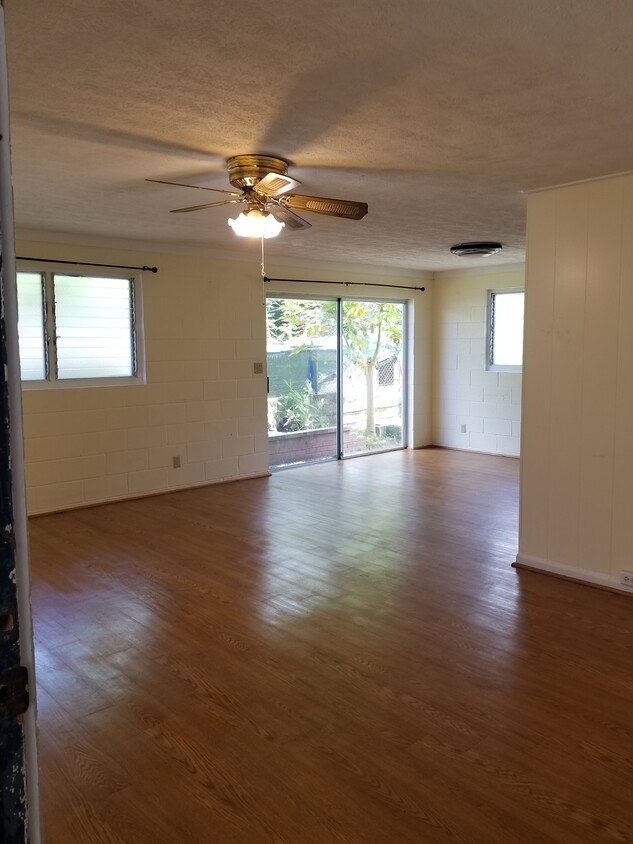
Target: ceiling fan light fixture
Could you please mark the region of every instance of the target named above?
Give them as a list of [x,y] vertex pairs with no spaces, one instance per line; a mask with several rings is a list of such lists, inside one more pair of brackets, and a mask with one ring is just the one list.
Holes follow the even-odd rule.
[[237,236],[244,237],[269,238],[278,236],[285,224],[279,221],[268,211],[263,211],[256,209],[249,209],[239,214],[237,218],[228,220],[228,224]]
[[497,242],[465,242],[454,245],[450,248],[450,252],[461,257],[489,257],[497,253],[503,248],[501,243]]
[[187,213],[237,203],[245,203],[248,208],[236,218],[228,221],[234,232],[240,237],[268,238],[277,236],[284,226],[290,231],[309,229],[312,225],[296,212],[305,211],[332,217],[360,220],[368,213],[368,203],[293,193],[301,183],[287,175],[288,161],[272,156],[251,154],[235,156],[227,160],[230,184],[237,190],[233,191],[150,178],[146,181],[178,187],[188,187],[223,194],[223,199],[212,202],[172,209],[170,213]]

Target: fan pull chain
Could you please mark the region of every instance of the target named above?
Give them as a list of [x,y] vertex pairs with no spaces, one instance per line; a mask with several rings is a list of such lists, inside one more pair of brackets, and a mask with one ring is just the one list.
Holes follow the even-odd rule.
[[261,241],[261,273],[262,279],[266,279],[265,263],[264,242],[264,237],[262,234]]
[[261,262],[260,269],[261,267],[262,287],[262,302],[265,307],[266,305],[266,296],[265,283],[267,279],[265,269],[264,241],[264,237],[262,235],[261,240]]

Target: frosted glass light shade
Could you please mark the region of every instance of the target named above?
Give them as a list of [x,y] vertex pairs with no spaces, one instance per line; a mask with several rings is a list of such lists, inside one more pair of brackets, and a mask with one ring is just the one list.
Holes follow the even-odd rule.
[[243,237],[260,237],[269,238],[277,236],[284,226],[284,223],[276,220],[274,216],[268,212],[262,211],[258,209],[251,209],[241,213],[236,219],[229,218],[228,223],[236,235]]

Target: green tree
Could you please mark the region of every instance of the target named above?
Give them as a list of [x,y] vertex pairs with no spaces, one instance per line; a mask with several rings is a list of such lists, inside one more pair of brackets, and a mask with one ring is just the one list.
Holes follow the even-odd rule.
[[382,355],[387,353],[386,344],[400,348],[403,335],[403,319],[402,306],[394,303],[376,302],[343,302],[342,309],[344,355],[365,373],[367,417],[366,422],[366,436],[375,435],[375,400],[374,391],[377,365]]

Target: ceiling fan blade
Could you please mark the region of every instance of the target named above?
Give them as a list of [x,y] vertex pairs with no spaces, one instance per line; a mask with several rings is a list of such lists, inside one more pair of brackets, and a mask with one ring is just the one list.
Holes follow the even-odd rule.
[[332,216],[360,220],[368,213],[368,207],[366,203],[328,198],[293,194],[281,197],[280,202],[286,207],[294,211],[305,211]]
[[243,195],[238,192],[199,186],[154,179],[145,179],[145,181],[161,184],[191,188],[223,193],[236,197],[240,197]]
[[253,188],[255,192],[270,197],[275,197],[285,193],[299,186],[300,182],[285,175],[272,172],[270,172],[260,180]]
[[231,199],[210,203],[175,209],[171,209],[170,213],[178,213],[189,212],[199,210],[231,204],[240,203],[244,200],[240,199]]
[[280,222],[284,223],[286,228],[290,230],[297,230],[309,228],[312,224],[285,206],[280,205],[271,210],[272,215]]

